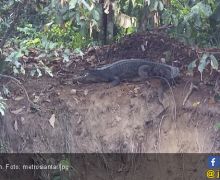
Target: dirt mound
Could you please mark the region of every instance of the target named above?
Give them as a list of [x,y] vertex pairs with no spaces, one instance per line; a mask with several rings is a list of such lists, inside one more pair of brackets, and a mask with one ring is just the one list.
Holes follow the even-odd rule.
[[[197,58],[195,51],[174,39],[175,38],[170,38],[167,34],[163,33],[155,32],[145,32],[147,33],[142,33],[129,35],[123,38],[118,42],[111,45],[106,45],[108,46],[90,48],[86,55],[88,62],[93,62],[92,64],[106,63],[110,63],[117,60],[131,58],[147,58],[153,61],[159,62],[164,61],[169,64],[176,63],[177,66],[181,66],[187,62],[191,62],[191,60]],[[93,61],[95,59],[95,63]]]
[[111,63],[121,59],[140,58],[146,58],[152,61],[157,62],[162,62],[168,64],[174,65],[182,69],[186,69],[187,64],[196,59],[198,55],[195,50],[172,38],[170,38],[167,34],[159,32],[148,32],[144,33],[132,34],[124,37],[118,42],[114,43],[110,45],[101,46],[97,46],[91,47],[85,51],[85,53],[82,57],[78,56],[73,56],[71,63],[63,64],[61,68],[60,67],[55,71],[63,72],[64,68],[67,72],[77,73],[83,69],[87,69],[87,68],[99,66],[105,64]]
[[[0,138],[2,141],[2,151],[15,152],[219,152],[220,145],[218,141],[218,131],[216,128],[220,115],[220,105],[213,100],[213,86],[207,86],[200,83],[199,77],[185,77],[185,68],[188,63],[195,59],[196,56],[194,51],[164,34],[156,32],[149,32],[142,34],[134,34],[123,38],[120,42],[107,46],[89,48],[83,57],[73,57],[69,63],[56,65],[55,78],[44,77],[39,79],[29,78],[23,79],[24,85],[32,101],[39,105],[39,109],[29,108],[25,94],[10,82],[7,85],[11,92],[11,96],[7,101],[8,109],[4,118],[0,120]],[[166,91],[162,102],[158,101],[157,90],[160,84],[155,79],[148,82],[136,83],[123,83],[116,87],[110,88],[108,84],[76,84],[66,85],[60,83],[60,79],[66,80],[58,74],[62,73],[66,73],[63,69],[73,73],[78,73],[81,69],[108,63],[124,58],[148,58],[154,61],[160,62],[162,61],[180,67],[183,75],[180,83],[171,90]],[[193,81],[198,87],[199,91],[193,91],[192,95],[187,100],[183,106],[184,99],[189,89],[189,81]]]
[[130,58],[148,58],[154,61],[159,61],[162,59],[160,58],[165,58],[166,62],[170,63],[177,60],[181,62],[184,62],[191,57],[196,54],[191,54],[189,51],[190,48],[188,48],[182,43],[178,42],[174,39],[163,33],[147,32],[148,33],[140,34],[136,34],[125,37],[118,43],[111,45],[109,50],[107,50],[107,54],[105,51],[102,51],[103,59]]

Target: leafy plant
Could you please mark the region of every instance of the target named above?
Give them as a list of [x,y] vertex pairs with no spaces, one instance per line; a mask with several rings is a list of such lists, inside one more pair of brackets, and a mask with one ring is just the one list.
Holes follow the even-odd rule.
[[217,34],[216,31],[213,31],[215,24],[211,23],[210,18],[217,14],[215,10],[218,5],[218,1],[214,0],[197,1],[179,0],[172,0],[171,5],[164,10],[162,18],[165,24],[172,24],[176,26],[170,32],[173,36],[181,39],[185,42],[190,45],[195,45],[208,47],[213,46],[217,46],[220,44],[218,32]]
[[48,25],[43,34],[47,37],[48,41],[49,40],[56,43],[60,46],[71,48],[73,49],[78,48],[82,48],[86,46],[90,41],[89,38],[85,38],[78,30],[76,27],[75,29],[73,25],[70,21],[66,23],[65,24],[64,28],[56,24],[53,24],[49,26]]
[[[126,28],[131,28],[128,30],[132,30],[132,32],[139,31],[144,31],[148,28],[153,28],[156,23],[154,18],[153,17],[156,12],[162,12],[164,9],[164,5],[163,1],[159,0],[152,0],[148,1],[138,0],[121,0],[117,2],[116,3],[115,9],[116,13],[115,14],[117,21],[121,22],[125,22],[123,23],[118,23],[121,27]],[[159,23],[159,19],[157,19],[158,21]]]
[[42,75],[42,70],[44,70],[45,74],[47,74],[52,77],[53,77],[53,74],[51,68],[50,68],[43,63],[43,61],[40,61],[39,64],[40,65],[34,64],[34,68],[31,70],[30,74],[31,76],[35,76],[36,75],[37,77],[41,77]]
[[212,54],[206,53],[205,52],[199,60],[195,60],[191,63],[188,65],[188,69],[190,72],[194,71],[192,70],[197,67],[196,62],[199,61],[198,68],[199,73],[200,71],[201,79],[202,82],[203,78],[203,73],[208,64],[210,64],[212,69],[217,70],[218,70],[219,65],[218,61],[214,55]]
[[19,62],[21,61],[19,61],[22,56],[26,53],[28,53],[26,49],[18,49],[20,50],[16,50],[10,53],[5,60],[6,62],[10,62],[13,68],[13,70],[14,74],[18,74],[20,73],[25,74],[25,70],[21,63]]

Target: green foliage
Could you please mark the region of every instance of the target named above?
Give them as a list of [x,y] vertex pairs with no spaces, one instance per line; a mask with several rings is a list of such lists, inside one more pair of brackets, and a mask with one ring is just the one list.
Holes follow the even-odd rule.
[[16,50],[10,53],[5,60],[6,62],[10,62],[13,67],[13,70],[14,74],[18,74],[20,73],[25,74],[25,72],[24,68],[20,62],[19,61],[21,57],[25,54],[26,50],[27,49],[18,49],[20,50]]
[[[30,48],[38,49],[41,53],[41,58],[50,59],[47,57],[57,56],[55,49],[69,49],[80,54],[82,56],[83,54],[81,49],[88,46],[93,41],[91,37],[93,30],[98,30],[101,10],[93,0],[85,1],[72,0],[66,1],[55,0],[43,1],[36,1],[29,2],[23,12],[24,13],[18,23],[19,27],[15,27],[16,31],[12,32],[13,38],[8,39],[6,46],[11,48],[3,53],[7,57],[6,60],[12,67],[14,73],[16,74],[20,73],[25,74],[24,62],[22,60],[23,56],[28,54]],[[15,10],[16,1],[12,0],[8,1],[0,1],[0,11],[1,15],[0,20],[0,36],[4,36],[5,32],[13,21],[13,16],[11,16]],[[31,75],[42,76],[42,69],[51,76],[52,76],[51,70],[43,63],[39,62],[33,66],[33,71],[31,71]],[[69,60],[69,54],[68,56],[66,52],[63,54],[65,62]]]
[[25,24],[25,26],[23,27],[17,27],[17,31],[20,32],[19,36],[20,38],[24,38],[27,37],[32,38],[36,36],[36,34],[38,34],[36,29],[34,28],[32,24]]
[[[130,17],[130,18],[135,17],[137,20],[139,25],[137,27],[135,24],[131,27],[134,28],[136,28],[136,31],[140,30],[138,28],[142,22],[144,18],[149,20],[151,17],[150,18],[150,13],[154,11],[163,11],[164,9],[164,5],[162,1],[158,0],[145,1],[141,0],[119,0],[121,1],[117,1],[116,11],[123,13]],[[146,25],[151,26],[150,22]]]
[[[23,10],[23,14],[16,31],[12,33],[15,36],[9,42],[10,50],[6,52],[6,61],[10,63],[13,67],[13,72],[25,74],[25,70],[22,59],[24,55],[28,55],[30,48],[35,49],[41,52],[37,63],[33,65],[31,72],[31,76],[42,76],[42,71],[52,76],[52,73],[43,59],[49,59],[58,56],[56,50],[62,48],[62,57],[64,62],[69,61],[70,52],[76,52],[83,56],[82,49],[94,43],[94,32],[98,34],[102,23],[102,12],[101,5],[97,1],[89,0],[85,1],[71,0],[64,1],[58,0],[38,1],[28,2],[27,8]],[[171,34],[175,37],[181,38],[190,45],[209,46],[215,45],[220,47],[220,40],[218,22],[220,22],[220,4],[215,0],[205,0],[201,1],[195,0],[171,0],[171,4],[165,2],[161,0],[152,0],[148,1],[138,0],[122,0],[112,2],[116,20],[119,16],[124,18],[124,22],[130,22],[122,24],[126,24],[126,28],[117,26],[118,30],[115,35],[116,40],[125,35],[138,31],[142,25],[146,28],[152,27],[152,15],[156,12],[162,13],[160,20],[160,24],[174,24],[175,28],[171,30]],[[3,36],[5,32],[12,22],[13,8],[17,2],[13,0],[6,1],[4,0],[0,2],[0,36]],[[189,65],[189,69],[193,70],[197,66],[195,62],[199,63],[198,68],[201,75],[209,62],[213,69],[217,69],[218,62],[213,55],[204,56],[199,60],[195,60]],[[131,22],[135,19],[135,23]],[[210,22],[215,22],[214,25]]]
[[162,1],[158,0],[152,0],[151,2],[150,0],[150,4],[149,7],[151,12],[154,11],[162,11],[164,9],[164,5]]
[[191,62],[188,66],[188,72],[191,74],[193,74],[194,67],[195,69],[197,65],[196,64],[197,60],[195,60]]
[[25,42],[27,47],[39,47],[41,43],[41,39],[38,37],[35,38],[26,40],[26,42]]
[[14,1],[10,0],[10,1],[3,0],[1,1],[0,2],[0,15],[1,13],[0,20],[0,37],[2,37],[3,36],[6,29],[10,26],[11,20],[10,16],[11,10],[14,4]]
[[212,17],[215,9],[217,5],[217,1],[213,0],[201,1],[193,1],[191,2],[196,2],[191,6],[188,0],[172,0],[171,2],[171,6],[170,8],[166,8],[162,16],[165,24],[174,24],[176,28],[174,28],[171,32],[171,34],[175,37],[183,39],[187,44],[192,45],[196,45],[209,47],[214,45],[219,46],[220,46],[220,41],[218,41],[214,38],[217,34],[213,31],[213,26],[210,22],[210,17]]
[[114,38],[115,41],[119,41],[120,39],[126,35],[132,34],[132,33],[136,32],[136,27],[132,27],[126,28],[126,29],[122,27],[118,27],[118,31],[115,37]]
[[[220,5],[217,0],[206,0],[202,1],[184,0],[171,0],[171,8],[166,8],[163,14],[163,19],[165,24],[174,24],[175,28],[173,28],[170,32],[173,36],[177,38],[181,38],[185,42],[190,45],[195,45],[205,47],[210,47],[215,46],[220,47],[220,41],[219,30],[220,30],[217,26],[218,22],[220,23],[219,14],[220,16]],[[195,68],[200,72],[202,81],[203,77],[203,73],[209,63],[212,69],[218,70],[218,61],[213,54],[204,53],[200,59],[195,60],[188,65],[188,69],[191,74]]]
[[205,52],[199,60],[195,60],[191,63],[188,66],[188,71],[191,72],[197,67],[196,62],[199,61],[198,68],[199,73],[200,71],[201,78],[201,82],[203,79],[203,73],[206,68],[208,64],[210,64],[212,69],[217,70],[218,70],[219,65],[218,61],[214,55],[212,54],[206,53]]
[[47,37],[47,39],[53,42],[55,42],[60,46],[73,49],[78,48],[83,48],[87,46],[90,42],[91,41],[89,38],[85,38],[80,32],[79,33],[76,27],[75,29],[73,25],[70,21],[66,23],[65,24],[64,28],[59,25],[55,24],[50,25],[52,26],[47,26],[43,34]]
[[[74,51],[82,55],[82,51],[80,49],[85,47],[92,41],[83,37],[79,31],[78,33],[75,27],[74,29],[70,21],[65,24],[64,28],[57,24],[48,24],[44,27],[44,31],[40,32],[30,24],[28,24],[23,27],[18,27],[17,30],[19,32],[19,36],[11,40],[15,46],[14,50],[7,54],[5,61],[10,63],[12,65],[14,74],[18,74],[20,73],[25,74],[25,69],[21,61],[22,57],[29,54],[29,48],[36,48],[41,50],[41,54],[39,58],[44,58],[44,57],[48,59],[48,57],[57,56],[55,49],[64,47],[66,48],[63,53],[64,61],[68,61],[70,52],[67,53],[66,49],[75,49]],[[42,76],[42,69],[47,74],[53,77],[51,70],[41,61],[37,62],[39,63],[33,66],[33,70],[30,71],[31,76],[35,76],[39,77]]]
[[33,76],[41,77],[42,75],[42,69],[45,73],[46,74],[47,74],[52,77],[53,77],[53,74],[51,68],[50,68],[43,63],[43,61],[39,61],[39,64],[34,64],[34,68],[31,70],[30,75]]
[[78,32],[79,32],[85,37],[89,37],[90,31],[95,30],[93,29],[98,29],[99,25],[100,16],[101,10],[98,5],[98,3],[94,3],[96,2],[91,0],[87,1],[84,1],[70,0],[65,3],[59,3],[62,1],[58,0],[52,0],[50,4],[43,9],[42,14],[48,15],[47,16],[50,23],[58,24],[62,26],[67,22],[71,21],[72,23],[72,29],[77,28]]

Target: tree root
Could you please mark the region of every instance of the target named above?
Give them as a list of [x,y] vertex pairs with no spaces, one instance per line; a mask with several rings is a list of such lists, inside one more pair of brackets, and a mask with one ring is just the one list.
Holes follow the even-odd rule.
[[184,106],[186,103],[186,102],[191,94],[192,94],[193,90],[198,90],[198,86],[195,85],[191,82],[189,90],[185,97],[182,105]]

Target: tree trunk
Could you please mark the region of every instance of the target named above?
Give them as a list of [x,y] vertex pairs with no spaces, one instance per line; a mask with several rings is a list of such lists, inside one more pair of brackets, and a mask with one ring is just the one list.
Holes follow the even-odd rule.
[[109,8],[109,14],[107,14],[107,43],[111,43],[113,39],[113,35],[114,23],[114,12],[112,8],[112,6],[110,3]]

